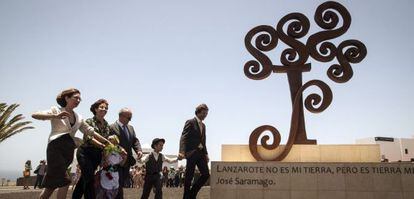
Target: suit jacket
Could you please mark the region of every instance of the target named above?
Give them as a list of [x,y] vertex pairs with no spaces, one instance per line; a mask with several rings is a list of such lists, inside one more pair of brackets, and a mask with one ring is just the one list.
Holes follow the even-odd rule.
[[125,149],[128,155],[127,154],[127,159],[126,163],[124,167],[135,165],[136,161],[134,157],[133,158],[132,149],[136,151],[142,151],[139,139],[136,136],[134,129],[131,125],[127,125],[127,126],[129,133],[129,141],[124,132],[117,122],[113,123],[115,124],[110,125],[111,133],[113,135],[117,135],[120,141],[119,145]]
[[190,154],[194,151],[198,149],[198,147],[201,143],[203,147],[202,151],[204,154],[208,154],[206,146],[206,127],[203,122],[203,131],[201,134],[200,129],[196,118],[192,118],[194,119],[187,120],[184,127],[181,137],[180,142],[180,150],[179,148],[180,153],[186,154],[186,157],[190,152]]

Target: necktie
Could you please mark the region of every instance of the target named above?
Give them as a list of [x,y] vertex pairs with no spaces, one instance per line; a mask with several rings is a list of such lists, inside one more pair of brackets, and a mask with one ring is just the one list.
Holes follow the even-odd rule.
[[202,145],[203,141],[203,138],[204,140],[203,135],[203,125],[201,120],[200,122],[198,122],[199,127],[200,131],[201,142],[198,147],[200,150],[203,149],[203,143]]
[[201,121],[199,122],[198,122],[200,130],[200,134],[203,135],[203,125]]
[[125,137],[127,138],[128,142],[130,138],[128,130],[127,125],[124,125],[123,128],[123,130],[125,134]]

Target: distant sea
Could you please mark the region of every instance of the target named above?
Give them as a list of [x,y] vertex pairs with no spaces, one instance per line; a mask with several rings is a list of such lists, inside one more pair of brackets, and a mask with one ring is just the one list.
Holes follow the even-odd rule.
[[16,178],[22,177],[22,171],[18,171],[6,170],[0,170],[0,182],[1,184],[1,179],[4,178],[7,180],[8,179],[13,182],[14,182],[18,179]]

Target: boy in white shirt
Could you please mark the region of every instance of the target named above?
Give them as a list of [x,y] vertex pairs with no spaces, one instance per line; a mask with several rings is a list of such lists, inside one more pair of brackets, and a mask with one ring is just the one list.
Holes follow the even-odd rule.
[[161,174],[163,162],[173,163],[178,161],[178,159],[170,159],[166,157],[160,153],[162,151],[164,143],[165,143],[165,139],[159,138],[155,138],[152,142],[151,147],[155,150],[147,155],[143,157],[141,161],[146,164],[146,173],[144,185],[142,194],[141,199],[148,199],[153,186],[155,187],[155,199],[162,199],[162,184],[161,180],[162,174]]

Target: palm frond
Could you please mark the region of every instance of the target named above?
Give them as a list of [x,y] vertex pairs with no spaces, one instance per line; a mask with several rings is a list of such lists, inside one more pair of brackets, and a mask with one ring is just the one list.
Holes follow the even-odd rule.
[[17,122],[25,118],[23,116],[22,114],[19,114],[13,117],[13,118],[9,120],[8,124],[12,125]]
[[5,103],[0,103],[0,114],[4,111],[7,106],[7,104]]
[[14,116],[8,123],[2,126],[0,126],[0,132],[2,132],[7,131],[5,130],[9,128],[13,125],[20,120],[24,119],[25,118],[21,115],[23,114],[19,114],[19,115]]
[[13,112],[19,105],[20,104],[12,104],[8,107],[6,103],[0,103],[0,143],[6,139],[16,134],[24,131],[30,129],[31,129],[35,128],[31,126],[27,126],[32,123],[29,121],[20,121],[24,119],[24,118],[22,114],[18,114],[14,116],[9,120]]
[[15,131],[12,131],[14,132],[7,134],[9,135],[1,136],[0,139],[0,143],[6,139],[12,136],[13,135],[14,135],[21,132],[25,130],[32,129],[34,129],[34,127],[30,126],[26,127],[24,127]]
[[7,121],[11,114],[19,105],[17,104],[11,104],[2,114],[1,116],[0,114],[0,126],[1,126],[5,125],[6,121]]
[[[19,131],[20,128],[22,128],[31,123],[30,121],[25,121],[27,122],[20,122],[12,126],[11,126],[3,131],[2,131],[0,135],[0,139],[1,141],[3,137],[8,137],[8,135],[13,134],[15,134],[16,131]],[[27,126],[30,127],[32,126]]]

